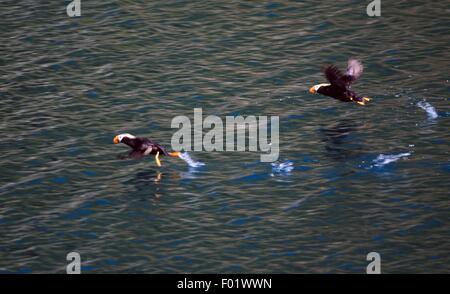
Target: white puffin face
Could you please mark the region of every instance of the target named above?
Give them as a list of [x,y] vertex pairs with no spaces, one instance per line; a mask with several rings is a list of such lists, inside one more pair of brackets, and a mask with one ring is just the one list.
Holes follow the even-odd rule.
[[132,139],[136,138],[136,137],[128,133],[122,133],[124,134],[120,134],[114,137],[114,140],[113,140],[115,144],[121,143],[124,138],[128,138]]
[[317,92],[319,89],[319,88],[327,86],[331,86],[330,85],[329,83],[321,83],[323,84],[319,84],[314,86],[310,88],[309,92],[313,94]]
[[123,138],[127,137],[128,138],[133,139],[136,137],[128,133],[123,133],[125,134],[119,134],[118,136],[119,142],[121,142]]

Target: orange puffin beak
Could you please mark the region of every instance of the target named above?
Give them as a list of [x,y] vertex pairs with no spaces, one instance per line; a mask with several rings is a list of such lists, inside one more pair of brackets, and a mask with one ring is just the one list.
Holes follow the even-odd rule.
[[313,94],[317,91],[315,91],[315,86],[314,86],[310,88],[309,91],[312,95]]
[[115,136],[113,140],[114,144],[118,144],[119,143],[119,139],[118,136]]

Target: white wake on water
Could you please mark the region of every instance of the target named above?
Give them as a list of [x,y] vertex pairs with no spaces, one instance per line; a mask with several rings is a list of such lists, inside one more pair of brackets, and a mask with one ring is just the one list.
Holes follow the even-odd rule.
[[380,154],[377,158],[373,160],[374,166],[379,167],[381,167],[392,162],[394,162],[404,157],[410,156],[411,154],[410,152],[406,152],[404,153],[389,155]]
[[187,152],[180,152],[178,156],[184,161],[191,167],[197,167],[204,166],[205,164],[201,162],[193,160],[189,155]]
[[284,161],[286,162],[276,163],[272,163],[272,171],[276,173],[287,173],[291,172],[294,168],[293,163],[292,161]]
[[429,120],[430,119],[435,119],[439,116],[438,115],[434,107],[429,103],[425,101],[419,101],[416,105],[425,111],[426,111]]

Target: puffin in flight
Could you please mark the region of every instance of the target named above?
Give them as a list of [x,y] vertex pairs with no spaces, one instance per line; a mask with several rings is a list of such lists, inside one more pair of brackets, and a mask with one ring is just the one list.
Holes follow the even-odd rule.
[[141,137],[136,137],[128,133],[118,134],[120,135],[115,136],[113,140],[114,144],[124,143],[133,149],[128,155],[128,157],[133,158],[137,158],[142,157],[148,155],[155,155],[155,161],[158,167],[161,167],[161,163],[159,157],[160,155],[164,155],[172,157],[178,157],[181,152],[169,152],[164,148],[158,144],[154,142],[149,139]]
[[318,93],[323,95],[332,97],[339,100],[346,102],[355,102],[360,105],[364,105],[371,99],[367,97],[361,97],[351,90],[351,85],[355,80],[359,78],[363,71],[363,66],[361,62],[352,58],[348,60],[347,69],[344,75],[336,66],[332,65],[328,66],[324,69],[324,73],[329,83],[324,83],[316,85],[310,88],[309,91],[311,94]]

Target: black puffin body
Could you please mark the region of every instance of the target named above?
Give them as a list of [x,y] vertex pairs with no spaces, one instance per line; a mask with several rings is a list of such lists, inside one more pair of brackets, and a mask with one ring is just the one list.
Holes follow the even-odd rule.
[[332,97],[339,100],[346,102],[355,102],[361,105],[363,105],[371,99],[366,97],[361,97],[351,90],[351,85],[355,80],[359,78],[363,71],[363,67],[360,61],[353,59],[348,59],[347,69],[344,75],[340,70],[333,65],[331,65],[325,68],[324,73],[329,83],[316,85],[310,88],[310,93],[319,93],[326,96]]
[[133,149],[129,154],[129,158],[137,158],[142,157],[148,155],[155,155],[155,161],[158,166],[162,166],[159,159],[159,156],[162,155],[173,157],[178,157],[179,152],[168,152],[165,148],[154,142],[149,139],[141,137],[136,137],[130,134],[121,134],[114,137],[113,141],[115,144],[122,143],[127,145]]
[[168,152],[161,146],[146,138],[138,137],[134,138],[130,138],[126,137],[122,139],[122,142],[132,148],[134,152],[142,155],[142,156],[151,154],[156,156],[157,152],[160,152],[160,155],[168,155]]

